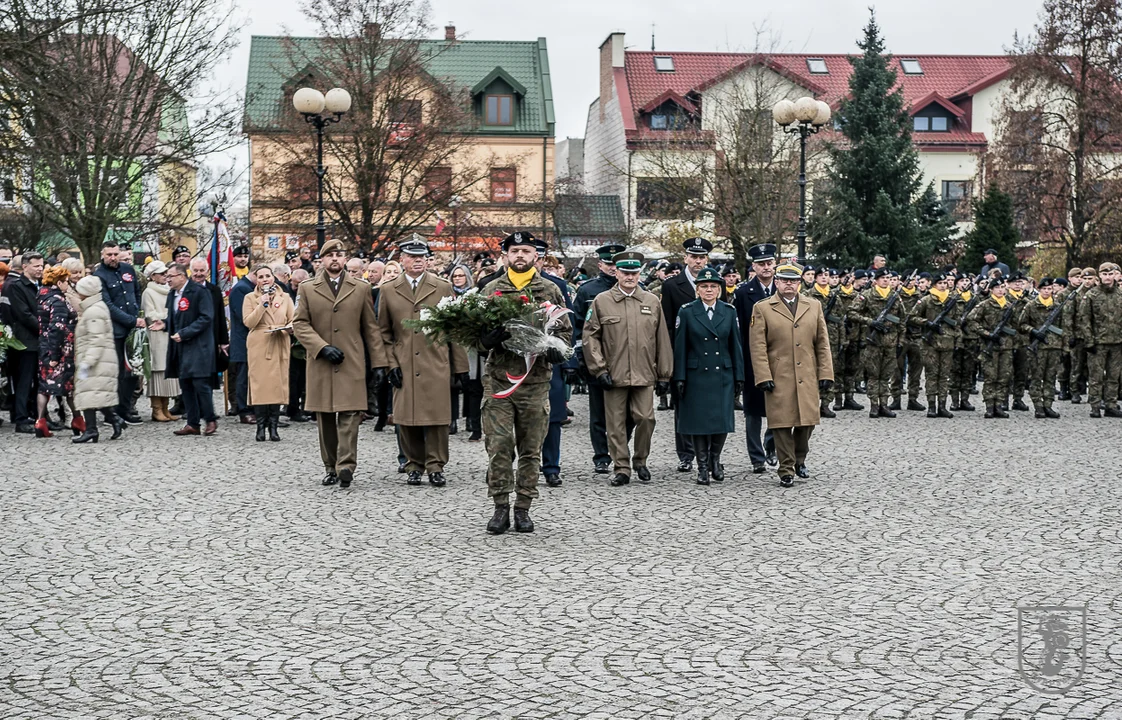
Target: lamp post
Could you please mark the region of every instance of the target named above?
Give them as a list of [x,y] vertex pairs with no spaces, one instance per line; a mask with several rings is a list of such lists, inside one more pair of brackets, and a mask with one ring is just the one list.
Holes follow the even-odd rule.
[[464,203],[460,195],[452,195],[448,201],[448,207],[452,210],[453,218],[453,262],[458,262],[458,253],[457,249],[458,243],[458,209]]
[[800,142],[800,168],[798,178],[800,194],[800,207],[797,237],[798,254],[801,261],[806,262],[806,144],[809,136],[817,132],[830,121],[831,109],[827,103],[808,97],[803,97],[794,102],[786,99],[781,100],[773,107],[773,118],[781,127],[785,133],[798,134]]
[[293,104],[296,110],[303,115],[305,121],[316,128],[317,138],[317,208],[318,216],[316,228],[317,238],[317,250],[323,247],[326,233],[324,217],[323,188],[323,179],[326,171],[323,162],[323,145],[324,127],[334,123],[338,123],[351,106],[351,97],[347,91],[337,88],[328,91],[326,95],[315,89],[305,87],[297,90],[293,96]]

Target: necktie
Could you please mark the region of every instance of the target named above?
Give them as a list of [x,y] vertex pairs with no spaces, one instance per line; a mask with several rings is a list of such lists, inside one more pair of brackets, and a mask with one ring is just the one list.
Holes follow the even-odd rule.
[[709,308],[707,309],[708,317],[711,321],[713,318],[713,308]]

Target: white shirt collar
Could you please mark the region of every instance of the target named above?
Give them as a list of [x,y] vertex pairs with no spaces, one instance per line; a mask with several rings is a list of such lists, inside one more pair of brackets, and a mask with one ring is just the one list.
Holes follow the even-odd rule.
[[624,291],[621,287],[620,289],[617,283],[617,287],[622,294],[629,297],[633,296],[635,292],[638,288],[638,286],[631,291],[630,292]]

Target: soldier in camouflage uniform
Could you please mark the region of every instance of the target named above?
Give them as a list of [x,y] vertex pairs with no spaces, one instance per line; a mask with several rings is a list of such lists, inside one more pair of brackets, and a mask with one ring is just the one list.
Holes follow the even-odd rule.
[[834,410],[863,410],[864,406],[857,402],[854,397],[857,386],[858,377],[863,374],[862,352],[863,334],[864,327],[849,318],[852,305],[867,283],[866,270],[857,269],[841,278],[838,289],[839,293],[838,298],[837,309],[833,314],[841,316],[843,329],[842,338],[843,347],[841,369],[835,368],[835,378],[840,379],[841,385],[835,400]]
[[[1074,315],[1069,315],[1077,292],[1082,283],[1081,268],[1073,268],[1068,271],[1066,282],[1062,289],[1053,294],[1053,298],[1057,301],[1061,301],[1065,295],[1073,295],[1064,304],[1061,320],[1065,321],[1065,334],[1061,356],[1061,367],[1059,375],[1059,383],[1060,391],[1058,399],[1068,401],[1072,400],[1072,394],[1070,378],[1072,374],[1073,365],[1072,348],[1070,343],[1073,333]],[[1057,283],[1061,278],[1057,277]]]
[[[840,291],[830,286],[830,268],[820,267],[815,270],[815,281],[809,290],[804,290],[801,295],[807,298],[811,298],[820,302],[826,315],[829,345],[836,377],[842,362],[843,347],[842,342],[845,335],[843,316],[837,313],[840,300]],[[837,414],[830,409],[830,402],[835,395],[832,387],[824,391],[820,391],[820,416],[827,418],[835,418]],[[825,312],[829,307],[829,314]]]
[[[1024,334],[1019,333],[1012,340],[1012,352],[1011,361],[1012,373],[1010,389],[1013,401],[1010,409],[1020,411],[1025,411],[1029,409],[1023,398],[1029,381],[1028,340]],[[1035,296],[1035,292],[1029,287],[1024,274],[1020,272],[1014,272],[1008,281],[1007,299],[1015,304],[1014,316],[1018,318],[1028,304]]]
[[1079,404],[1081,400],[1081,393],[1087,389],[1088,370],[1087,363],[1088,356],[1078,322],[1078,315],[1079,307],[1087,293],[1098,285],[1098,275],[1094,268],[1082,268],[1081,273],[1081,283],[1076,294],[1065,308],[1065,326],[1072,331],[1067,341],[1072,355],[1069,383],[1072,404]]
[[1013,317],[1015,307],[1006,297],[1006,280],[998,275],[989,283],[989,297],[979,302],[964,320],[964,331],[977,337],[981,345],[981,362],[983,367],[984,381],[982,393],[986,407],[985,418],[1009,418],[1008,414],[1003,408],[1011,380],[1012,344],[1009,340],[1012,336],[1017,318]]
[[862,326],[866,343],[863,353],[863,362],[868,381],[867,394],[870,404],[869,417],[881,417],[893,418],[897,415],[889,409],[889,388],[896,365],[896,349],[902,325],[901,309],[894,305],[885,316],[891,315],[895,320],[889,317],[877,320],[891,298],[895,297],[891,289],[892,278],[889,270],[882,268],[875,272],[874,285],[861,293],[850,308],[850,319]]
[[967,333],[962,320],[970,309],[977,305],[973,281],[967,274],[957,279],[956,285],[959,325],[959,331],[954,352],[952,356],[952,367],[950,381],[951,403],[950,411],[974,411],[975,407],[970,403],[969,396],[976,377],[976,363],[979,350],[977,339]]
[[[529,512],[533,499],[537,498],[542,446],[549,428],[549,393],[554,364],[564,363],[565,357],[554,349],[538,357],[527,374],[524,357],[508,350],[501,344],[510,336],[501,326],[481,338],[483,348],[489,351],[482,417],[482,422],[489,462],[487,477],[488,491],[495,504],[495,512],[486,529],[490,534],[502,534],[510,528],[510,492],[516,492],[514,523],[516,532],[533,532],[534,528]],[[482,292],[486,297],[497,293],[526,295],[534,305],[547,301],[563,308],[566,301],[557,285],[541,276],[536,269],[537,245],[529,232],[516,232],[504,239],[501,247],[506,254],[506,272],[486,285]],[[568,318],[563,316],[551,332],[567,344],[571,342],[572,328]],[[511,389],[508,374],[527,377],[508,397],[498,398],[495,394]],[[516,454],[518,466],[516,479],[514,465]]]
[[1091,418],[1099,418],[1103,409],[1108,417],[1122,417],[1122,411],[1118,406],[1120,383],[1122,376],[1122,290],[1118,288],[1119,266],[1109,262],[1101,264],[1098,271],[1099,285],[1086,293],[1080,303],[1077,318],[1080,336],[1084,342],[1088,358],[1088,401],[1091,406]]
[[[891,385],[891,393],[894,399],[889,409],[900,410],[905,376],[907,380],[908,402],[906,408],[912,411],[922,411],[927,408],[918,400],[921,386],[921,374],[924,368],[924,351],[922,347],[921,332],[916,326],[905,325],[900,337],[900,347],[897,352],[896,366]],[[905,318],[909,317],[920,299],[924,297],[930,286],[930,274],[925,272],[917,276],[910,274],[903,282],[899,299],[900,317]]]
[[907,320],[909,328],[916,328],[924,345],[924,367],[928,405],[926,414],[930,418],[954,418],[949,408],[951,365],[957,338],[959,334],[959,308],[956,295],[950,291],[954,280],[939,272],[930,278],[934,283],[929,292],[916,303]]
[[[1053,410],[1053,404],[1056,379],[1061,367],[1061,358],[1063,345],[1063,307],[1059,307],[1061,312],[1048,324],[1054,310],[1061,301],[1056,296],[1061,278],[1042,278],[1035,298],[1026,304],[1020,315],[1019,324],[1021,333],[1027,337],[1030,356],[1030,377],[1028,390],[1033,403],[1036,418],[1060,418],[1059,414]],[[1051,331],[1048,327],[1054,328],[1060,332]],[[1031,349],[1035,342],[1035,353]]]

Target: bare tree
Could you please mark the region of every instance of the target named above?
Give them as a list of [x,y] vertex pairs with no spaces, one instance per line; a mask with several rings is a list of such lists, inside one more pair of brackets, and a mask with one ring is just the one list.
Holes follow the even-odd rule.
[[[6,39],[4,70],[10,122],[0,157],[24,204],[49,227],[71,238],[86,258],[95,257],[110,228],[128,228],[136,239],[168,231],[193,234],[197,202],[195,167],[201,157],[233,145],[233,98],[199,97],[204,84],[235,43],[236,28],[229,23],[229,0],[145,0],[113,6],[101,0],[9,0],[0,16],[0,32]],[[63,24],[52,19],[71,18]]]
[[1016,38],[1010,55],[1013,67],[1007,92],[995,120],[996,140],[987,162],[989,177],[1013,198],[1014,211],[1022,236],[1035,243],[1063,245],[1068,266],[1093,262],[1117,251],[1115,239],[1122,224],[1122,134],[1122,104],[1119,89],[1122,78],[1122,10],[1117,0],[1046,0],[1032,36]]
[[[470,135],[476,123],[469,90],[431,72],[437,56],[454,48],[455,41],[437,42],[424,40],[431,32],[428,3],[418,0],[307,0],[302,9],[316,25],[322,38],[288,38],[283,66],[274,70],[295,81],[288,84],[286,101],[300,84],[339,86],[352,94],[351,111],[326,134],[324,152],[328,169],[324,179],[325,202],[338,230],[366,249],[380,250],[394,240],[432,222],[435,212],[447,211],[449,199],[467,193],[491,172],[491,156],[481,151]],[[262,141],[260,153],[268,155],[259,186],[271,188],[272,197],[254,203],[261,214],[255,222],[309,226],[315,202],[313,134],[287,101],[279,130]],[[247,132],[256,130],[247,119]]]

